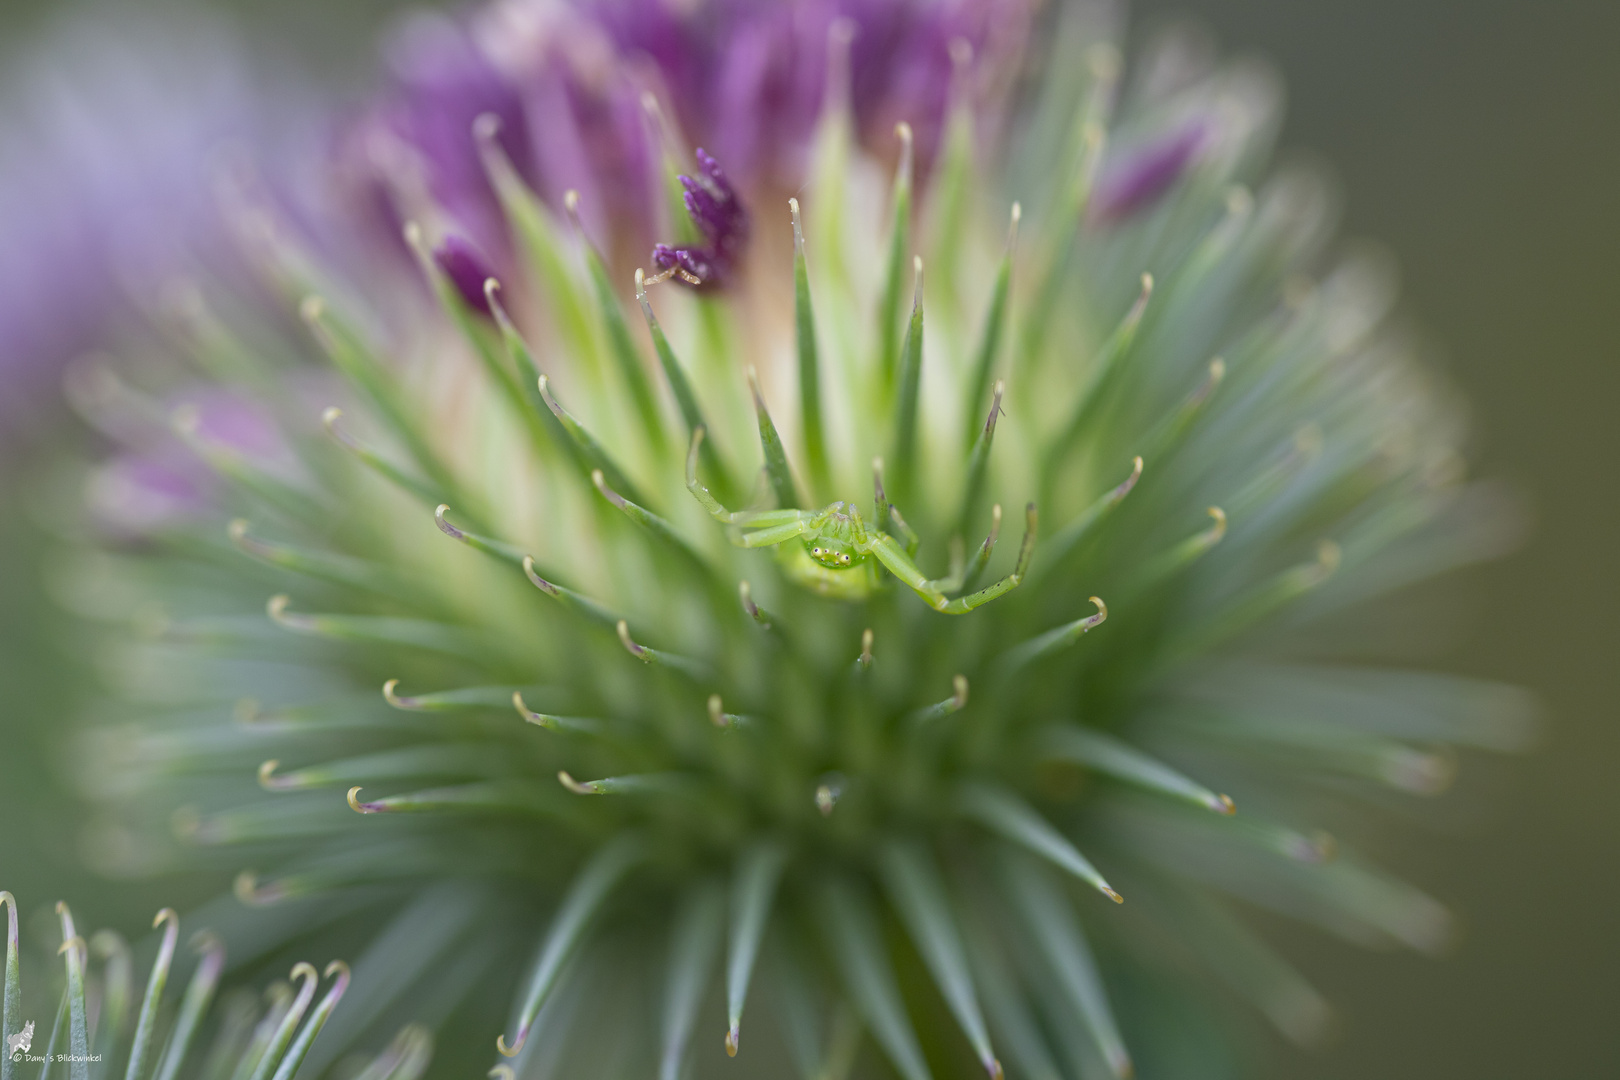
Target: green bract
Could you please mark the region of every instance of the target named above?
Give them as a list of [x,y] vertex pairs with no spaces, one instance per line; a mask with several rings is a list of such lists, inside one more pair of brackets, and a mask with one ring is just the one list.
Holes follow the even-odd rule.
[[[806,1077],[841,1077],[870,1045],[906,1080],[981,1068],[1023,1077],[1130,1075],[1133,1054],[1186,1041],[1180,1001],[1212,976],[1300,1041],[1323,1029],[1326,1003],[1234,913],[1233,899],[1303,919],[1358,942],[1438,950],[1450,935],[1445,909],[1370,861],[1365,823],[1382,802],[1443,787],[1457,747],[1512,748],[1523,734],[1522,701],[1501,687],[1343,662],[1366,641],[1330,632],[1336,612],[1494,549],[1499,499],[1462,479],[1457,410],[1384,320],[1391,295],[1377,261],[1331,251],[1330,204],[1310,175],[1263,176],[1273,97],[1251,72],[1219,70],[1178,89],[1133,93],[1114,119],[1118,59],[1100,47],[1082,71],[1053,73],[991,184],[979,175],[970,116],[959,111],[929,192],[914,191],[907,131],[889,198],[837,112],[826,118],[803,201],[756,196],[753,244],[730,292],[698,295],[615,268],[520,184],[484,122],[480,143],[523,264],[517,279],[488,284],[488,319],[434,269],[432,207],[410,228],[437,307],[413,283],[334,278],[261,212],[241,215],[251,250],[336,372],[292,360],[249,320],[195,308],[179,339],[193,378],[218,379],[276,414],[293,455],[276,469],[183,423],[190,444],[229,484],[217,516],[85,555],[64,574],[72,602],[103,619],[114,649],[92,784],[107,813],[89,845],[122,873],[197,866],[235,873],[244,904],[291,906],[278,934],[339,933],[355,940],[356,986],[311,1065],[396,1013],[440,1024],[454,1070],[474,1046],[523,1075],[750,1075],[784,1057]],[[1106,148],[1149,141],[1195,104],[1219,119],[1219,135],[1160,198],[1121,217],[1087,210]],[[173,387],[139,368],[107,408]]]
[[[136,985],[133,949],[115,931],[101,930],[87,940],[77,933],[72,913],[65,903],[55,905],[63,943],[58,950],[65,976],[58,997],[23,993],[16,900],[9,892],[0,892],[8,916],[3,1010],[4,1056],[0,1058],[0,1079],[40,1078],[154,1080],[199,1077],[208,1080],[293,1080],[350,983],[350,971],[342,961],[332,961],[323,973],[333,981],[317,1003],[316,994],[322,975],[306,962],[297,963],[287,980],[271,984],[260,1003],[251,990],[240,989],[228,995],[216,1019],[209,1014],[225,968],[225,947],[217,936],[205,931],[193,936],[196,966],[182,993],[165,995],[179,940],[179,918],[173,910],[163,909],[152,924],[163,931],[143,990]],[[412,1080],[426,1068],[432,1039],[423,1029],[406,1027],[383,1054],[359,1065],[356,1075],[371,1080]]]

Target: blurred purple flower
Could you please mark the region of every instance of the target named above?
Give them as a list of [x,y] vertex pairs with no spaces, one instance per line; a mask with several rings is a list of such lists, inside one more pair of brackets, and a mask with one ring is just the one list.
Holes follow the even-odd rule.
[[[423,214],[426,204],[435,205],[454,221],[456,229],[480,248],[491,249],[503,242],[506,231],[471,135],[475,119],[488,113],[501,122],[496,136],[509,157],[520,166],[532,160],[521,106],[515,92],[461,27],[444,16],[422,15],[406,21],[385,49],[389,86],[381,102],[352,125],[344,149],[368,196],[375,198],[392,239],[397,241],[405,219]],[[532,171],[523,176],[532,183]]]
[[[147,536],[186,521],[220,512],[221,480],[186,441],[168,429],[126,433],[126,449],[95,471],[89,479],[87,498],[90,509],[102,526],[115,535],[130,538]],[[167,404],[173,415],[184,415],[191,426],[191,438],[210,448],[242,458],[259,471],[290,481],[298,475],[296,460],[287,441],[269,413],[249,400],[220,390],[210,389],[180,394]]]
[[496,276],[490,263],[470,242],[456,234],[449,234],[433,251],[433,261],[470,309],[493,319],[493,313],[485,289],[485,282]]
[[[404,25],[389,56],[394,85],[355,127],[353,142],[396,231],[405,218],[444,215],[440,231],[460,233],[499,264],[509,258],[498,203],[483,171],[472,134],[473,120],[486,113],[499,119],[499,141],[520,175],[556,208],[570,188],[585,194],[578,207],[586,229],[613,251],[644,251],[659,218],[658,139],[643,103],[646,94],[665,104],[685,136],[711,149],[744,190],[802,185],[813,133],[826,105],[844,92],[829,85],[829,73],[842,70],[857,136],[884,154],[893,152],[893,124],[903,119],[912,125],[921,176],[939,150],[957,77],[968,100],[982,105],[1002,94],[1026,40],[1031,0],[696,0],[687,4],[656,0],[497,0],[460,20],[419,15]],[[720,282],[742,243],[741,218],[721,220],[737,204],[732,184],[706,168],[687,182],[687,200],[707,241],[702,247],[660,247],[661,270],[681,269],[711,285]]]
[[847,48],[848,102],[859,138],[887,152],[893,148],[893,124],[903,119],[912,125],[923,176],[940,146],[952,91],[955,42],[967,45],[973,59],[973,87],[981,96],[996,93],[999,80],[1023,52],[1032,5],[1026,0],[794,0],[776,5],[734,0],[671,4],[650,0],[599,0],[590,6],[591,17],[608,30],[622,56],[644,56],[653,64],[685,130],[716,152],[748,187],[768,181],[793,188],[802,182],[810,139],[834,88],[828,85],[836,48]]
[[1105,163],[1092,196],[1089,213],[1093,220],[1102,223],[1117,221],[1131,216],[1155,203],[1181,179],[1213,141],[1213,127],[1206,118],[1198,117],[1143,144],[1111,156]]
[[660,243],[653,247],[652,260],[660,271],[653,281],[675,276],[700,290],[724,287],[734,264],[740,257],[746,244],[749,230],[748,216],[726,176],[714,158],[700,148],[695,152],[701,171],[697,179],[683,174],[679,179],[685,188],[684,203],[694,223],[708,242],[702,245],[672,246]]
[[119,17],[102,11],[93,21],[67,22],[38,42],[0,90],[5,104],[0,133],[0,423],[21,426],[34,415],[27,406],[53,387],[62,363],[100,343],[131,307],[130,300],[174,275],[207,266],[215,273],[234,260],[221,228],[212,186],[217,151],[232,142],[251,140],[269,153],[272,115],[286,102],[282,95],[267,95],[245,74],[250,68],[231,39],[205,18]]

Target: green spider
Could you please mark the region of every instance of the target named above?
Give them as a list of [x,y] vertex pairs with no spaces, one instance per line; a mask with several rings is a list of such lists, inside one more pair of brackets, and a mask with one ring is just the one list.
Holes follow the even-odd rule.
[[[878,563],[913,590],[935,610],[947,614],[963,615],[1019,586],[1029,566],[1035,541],[1037,518],[1034,502],[1026,507],[1026,531],[1013,572],[986,588],[952,598],[947,595],[970,586],[983,571],[997,542],[1002,514],[999,504],[993,508],[991,530],[970,564],[962,562],[959,544],[953,552],[951,574],[943,578],[927,579],[913,560],[920,541],[895,508],[887,502],[882,483],[881,461],[874,462],[876,527],[867,527],[854,503],[838,501],[819,511],[792,509],[729,512],[697,478],[697,461],[705,430],[698,426],[694,431],[686,466],[686,486],[716,521],[752,532],[732,531],[732,542],[744,548],[772,547],[797,539],[802,543],[780,548],[785,571],[797,582],[821,594],[852,600],[863,599],[882,586]],[[906,540],[904,545],[887,531],[890,525]]]

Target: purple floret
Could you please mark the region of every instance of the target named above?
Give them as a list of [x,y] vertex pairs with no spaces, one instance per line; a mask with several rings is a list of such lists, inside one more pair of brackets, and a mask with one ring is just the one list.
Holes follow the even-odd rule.
[[700,148],[695,152],[700,168],[698,178],[683,175],[679,178],[685,188],[684,202],[693,223],[706,240],[706,244],[677,246],[658,244],[653,248],[652,259],[661,277],[673,276],[701,291],[724,287],[747,242],[750,219],[725,174],[713,157]]
[[1092,197],[1090,212],[1095,221],[1108,222],[1124,219],[1154,204],[1177,183],[1205,149],[1211,133],[1207,121],[1199,118],[1123,156],[1117,163],[1109,162],[1098,181]]
[[470,309],[486,317],[494,318],[485,289],[485,283],[495,275],[490,263],[471,242],[456,234],[449,234],[433,252],[433,260]]

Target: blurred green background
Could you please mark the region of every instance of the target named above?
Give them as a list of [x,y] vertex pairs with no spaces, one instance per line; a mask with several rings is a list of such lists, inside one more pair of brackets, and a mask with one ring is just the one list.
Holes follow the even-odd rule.
[[[1610,0],[1379,0],[1302,4],[1294,0],[1142,0],[1134,6],[1138,33],[1170,17],[1193,16],[1226,48],[1267,57],[1286,80],[1290,102],[1283,146],[1324,159],[1345,182],[1347,233],[1388,243],[1402,264],[1406,304],[1478,411],[1477,471],[1511,480],[1529,495],[1537,525],[1530,541],[1515,557],[1467,575],[1449,591],[1467,593],[1466,620],[1438,649],[1442,666],[1533,687],[1547,704],[1545,738],[1532,756],[1503,763],[1470,761],[1457,790],[1436,806],[1435,821],[1395,840],[1391,863],[1459,909],[1468,933],[1456,955],[1442,961],[1358,952],[1284,923],[1272,927],[1277,938],[1343,1012],[1342,1032],[1327,1050],[1307,1054],[1279,1051],[1282,1074],[1320,1079],[1620,1077],[1620,756],[1617,557],[1620,547],[1620,317],[1620,5]],[[215,0],[259,51],[300,64],[313,79],[360,87],[375,67],[369,36],[404,4],[385,0]],[[11,514],[0,516],[0,711],[49,718],[68,709],[61,683],[40,678],[48,655],[69,644],[30,570],[29,536]],[[36,776],[46,748],[0,741],[0,883],[27,876],[31,888],[57,885],[94,918],[96,898],[73,882],[74,825],[18,798]],[[80,4],[0,0],[0,66],[25,56],[35,33]],[[0,474],[0,484],[17,485],[29,463],[13,460]]]

